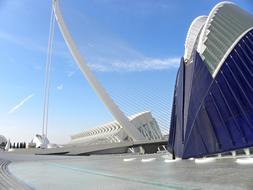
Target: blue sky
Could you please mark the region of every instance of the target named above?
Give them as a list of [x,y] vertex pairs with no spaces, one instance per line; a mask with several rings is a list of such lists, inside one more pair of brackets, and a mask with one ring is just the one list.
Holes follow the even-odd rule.
[[[215,0],[172,1],[162,0],[80,0],[73,1],[61,0],[61,7],[65,21],[69,28],[78,48],[97,77],[122,110],[128,115],[147,110],[151,111],[163,127],[167,127],[176,73],[180,58],[184,51],[184,42],[188,28],[194,18],[200,15],[207,15],[215,4],[219,2]],[[35,134],[41,132],[42,124],[44,67],[46,56],[51,5],[51,0],[36,1],[32,0],[0,0],[0,93],[0,133],[14,141],[30,141]],[[64,143],[68,141],[70,135],[112,120],[114,119],[91,89],[75,64],[63,40],[58,28],[56,26],[54,42],[51,83],[49,115],[49,138],[56,143]],[[249,0],[233,1],[253,14],[253,2]]]

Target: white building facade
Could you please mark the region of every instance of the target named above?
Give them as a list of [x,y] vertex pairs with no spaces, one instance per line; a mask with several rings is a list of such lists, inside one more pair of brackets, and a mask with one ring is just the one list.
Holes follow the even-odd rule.
[[[100,144],[115,143],[127,142],[132,141],[132,140],[123,129],[123,128],[117,121],[113,121],[113,122],[102,125],[92,129],[90,129],[80,133],[72,135],[71,138],[70,144],[83,143],[81,144],[92,145]],[[161,140],[163,137],[159,127],[156,121],[152,116],[151,112],[143,112],[132,116],[128,117],[131,123],[138,131],[144,137],[145,141],[150,141]]]

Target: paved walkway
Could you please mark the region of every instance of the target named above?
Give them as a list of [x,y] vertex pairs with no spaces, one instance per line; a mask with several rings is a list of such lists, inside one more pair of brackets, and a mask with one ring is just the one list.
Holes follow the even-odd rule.
[[32,190],[24,184],[20,182],[14,177],[9,173],[8,168],[7,168],[10,163],[10,161],[0,160],[0,189],[3,190]]
[[[85,189],[94,190],[100,189],[103,190],[110,190],[114,189],[121,190],[137,190],[156,190],[168,189],[175,190],[253,190],[253,157],[247,158],[244,156],[217,158],[195,159],[197,160],[171,160],[169,154],[137,155],[130,154],[118,155],[81,156],[49,156],[21,155],[9,153],[4,153],[0,155],[0,160],[8,160],[12,162],[5,162],[2,171],[5,171],[4,175],[0,173],[0,181],[3,188],[0,187],[0,190],[11,189],[20,189],[24,190],[24,186],[17,188],[20,184],[13,178],[10,173],[14,175],[19,181],[23,182],[33,189],[40,190],[70,190],[68,189],[81,190]],[[8,179],[2,178],[7,174]],[[10,183],[5,185],[6,181]],[[6,168],[8,164],[8,171]]]

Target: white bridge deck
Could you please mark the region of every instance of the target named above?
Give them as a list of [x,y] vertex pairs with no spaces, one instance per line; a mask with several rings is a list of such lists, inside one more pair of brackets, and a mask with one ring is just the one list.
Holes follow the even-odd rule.
[[[23,154],[29,153],[45,155],[50,154],[58,154],[79,155],[87,155],[101,152],[101,154],[106,153],[114,154],[117,153],[126,153],[128,148],[141,146],[144,147],[149,147],[161,145],[165,145],[167,144],[167,140],[158,140],[154,141],[141,141],[133,143],[132,142],[116,143],[105,144],[91,145],[86,145],[81,143],[79,144],[68,144],[61,148],[41,149],[15,149],[15,152],[20,153],[25,153]],[[153,148],[157,151],[156,147]]]

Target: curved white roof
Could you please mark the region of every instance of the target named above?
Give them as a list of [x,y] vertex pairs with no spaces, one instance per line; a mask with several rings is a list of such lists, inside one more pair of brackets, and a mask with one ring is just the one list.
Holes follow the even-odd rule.
[[197,50],[200,54],[204,62],[206,63],[209,70],[214,77],[223,63],[226,58],[233,48],[237,43],[249,30],[253,28],[253,16],[240,8],[234,4],[230,2],[221,2],[214,7],[210,13],[202,30],[200,36],[197,48]]
[[200,16],[196,18],[195,18],[191,24],[189,29],[187,35],[185,43],[185,46],[184,59],[186,63],[190,59],[195,48],[197,42],[196,42],[201,31],[201,30],[206,22],[207,18],[207,16]]
[[208,29],[210,26],[213,19],[218,11],[222,6],[227,5],[233,4],[234,5],[232,2],[224,1],[219,3],[214,7],[213,8],[209,14],[200,36],[200,38],[198,44],[197,50],[200,54],[201,53],[203,52],[205,48],[204,43],[207,39],[207,36],[210,31]]
[[7,141],[6,137],[5,137],[2,135],[0,135],[0,144],[3,143],[7,143]]
[[[100,134],[107,135],[105,136],[110,136],[115,134],[119,132],[122,128],[123,127],[119,125],[118,122],[114,121],[115,122],[108,123],[92,129],[88,130],[85,132],[76,134],[71,136],[72,139],[80,138],[81,137],[85,137],[94,136]],[[143,112],[130,116],[129,115],[129,120],[131,121],[137,118],[142,117],[148,117],[152,118],[152,115],[151,117],[150,112],[146,111],[148,112]]]
[[40,136],[42,135],[36,134],[32,141],[32,143],[35,143],[36,144],[36,148],[43,146],[47,146],[49,143],[49,139],[48,141],[47,137],[42,138],[44,137]]
[[[123,130],[122,126],[116,121],[110,123],[108,123],[92,129],[90,129],[85,132],[79,133],[71,136],[71,140],[70,144],[74,143],[99,144],[101,142],[105,143],[112,142],[120,142],[125,140],[128,136]],[[158,139],[161,137],[161,133],[159,128],[157,124],[154,124],[154,122],[156,123],[150,112],[146,111],[148,112],[142,112],[128,117],[131,123],[140,131],[148,131],[153,134],[151,138]],[[151,126],[150,122],[151,124],[152,122],[153,126]],[[147,138],[145,135],[143,137]],[[143,136],[142,132],[141,133]]]
[[192,23],[188,31],[186,39],[185,44],[184,60],[186,64],[191,60],[193,52],[197,50],[200,55],[207,66],[209,70],[213,77],[215,77],[221,66],[227,57],[234,47],[245,34],[253,28],[253,16],[237,6],[233,3],[229,2],[221,2],[216,5],[211,11],[208,17],[204,16],[197,17]]

